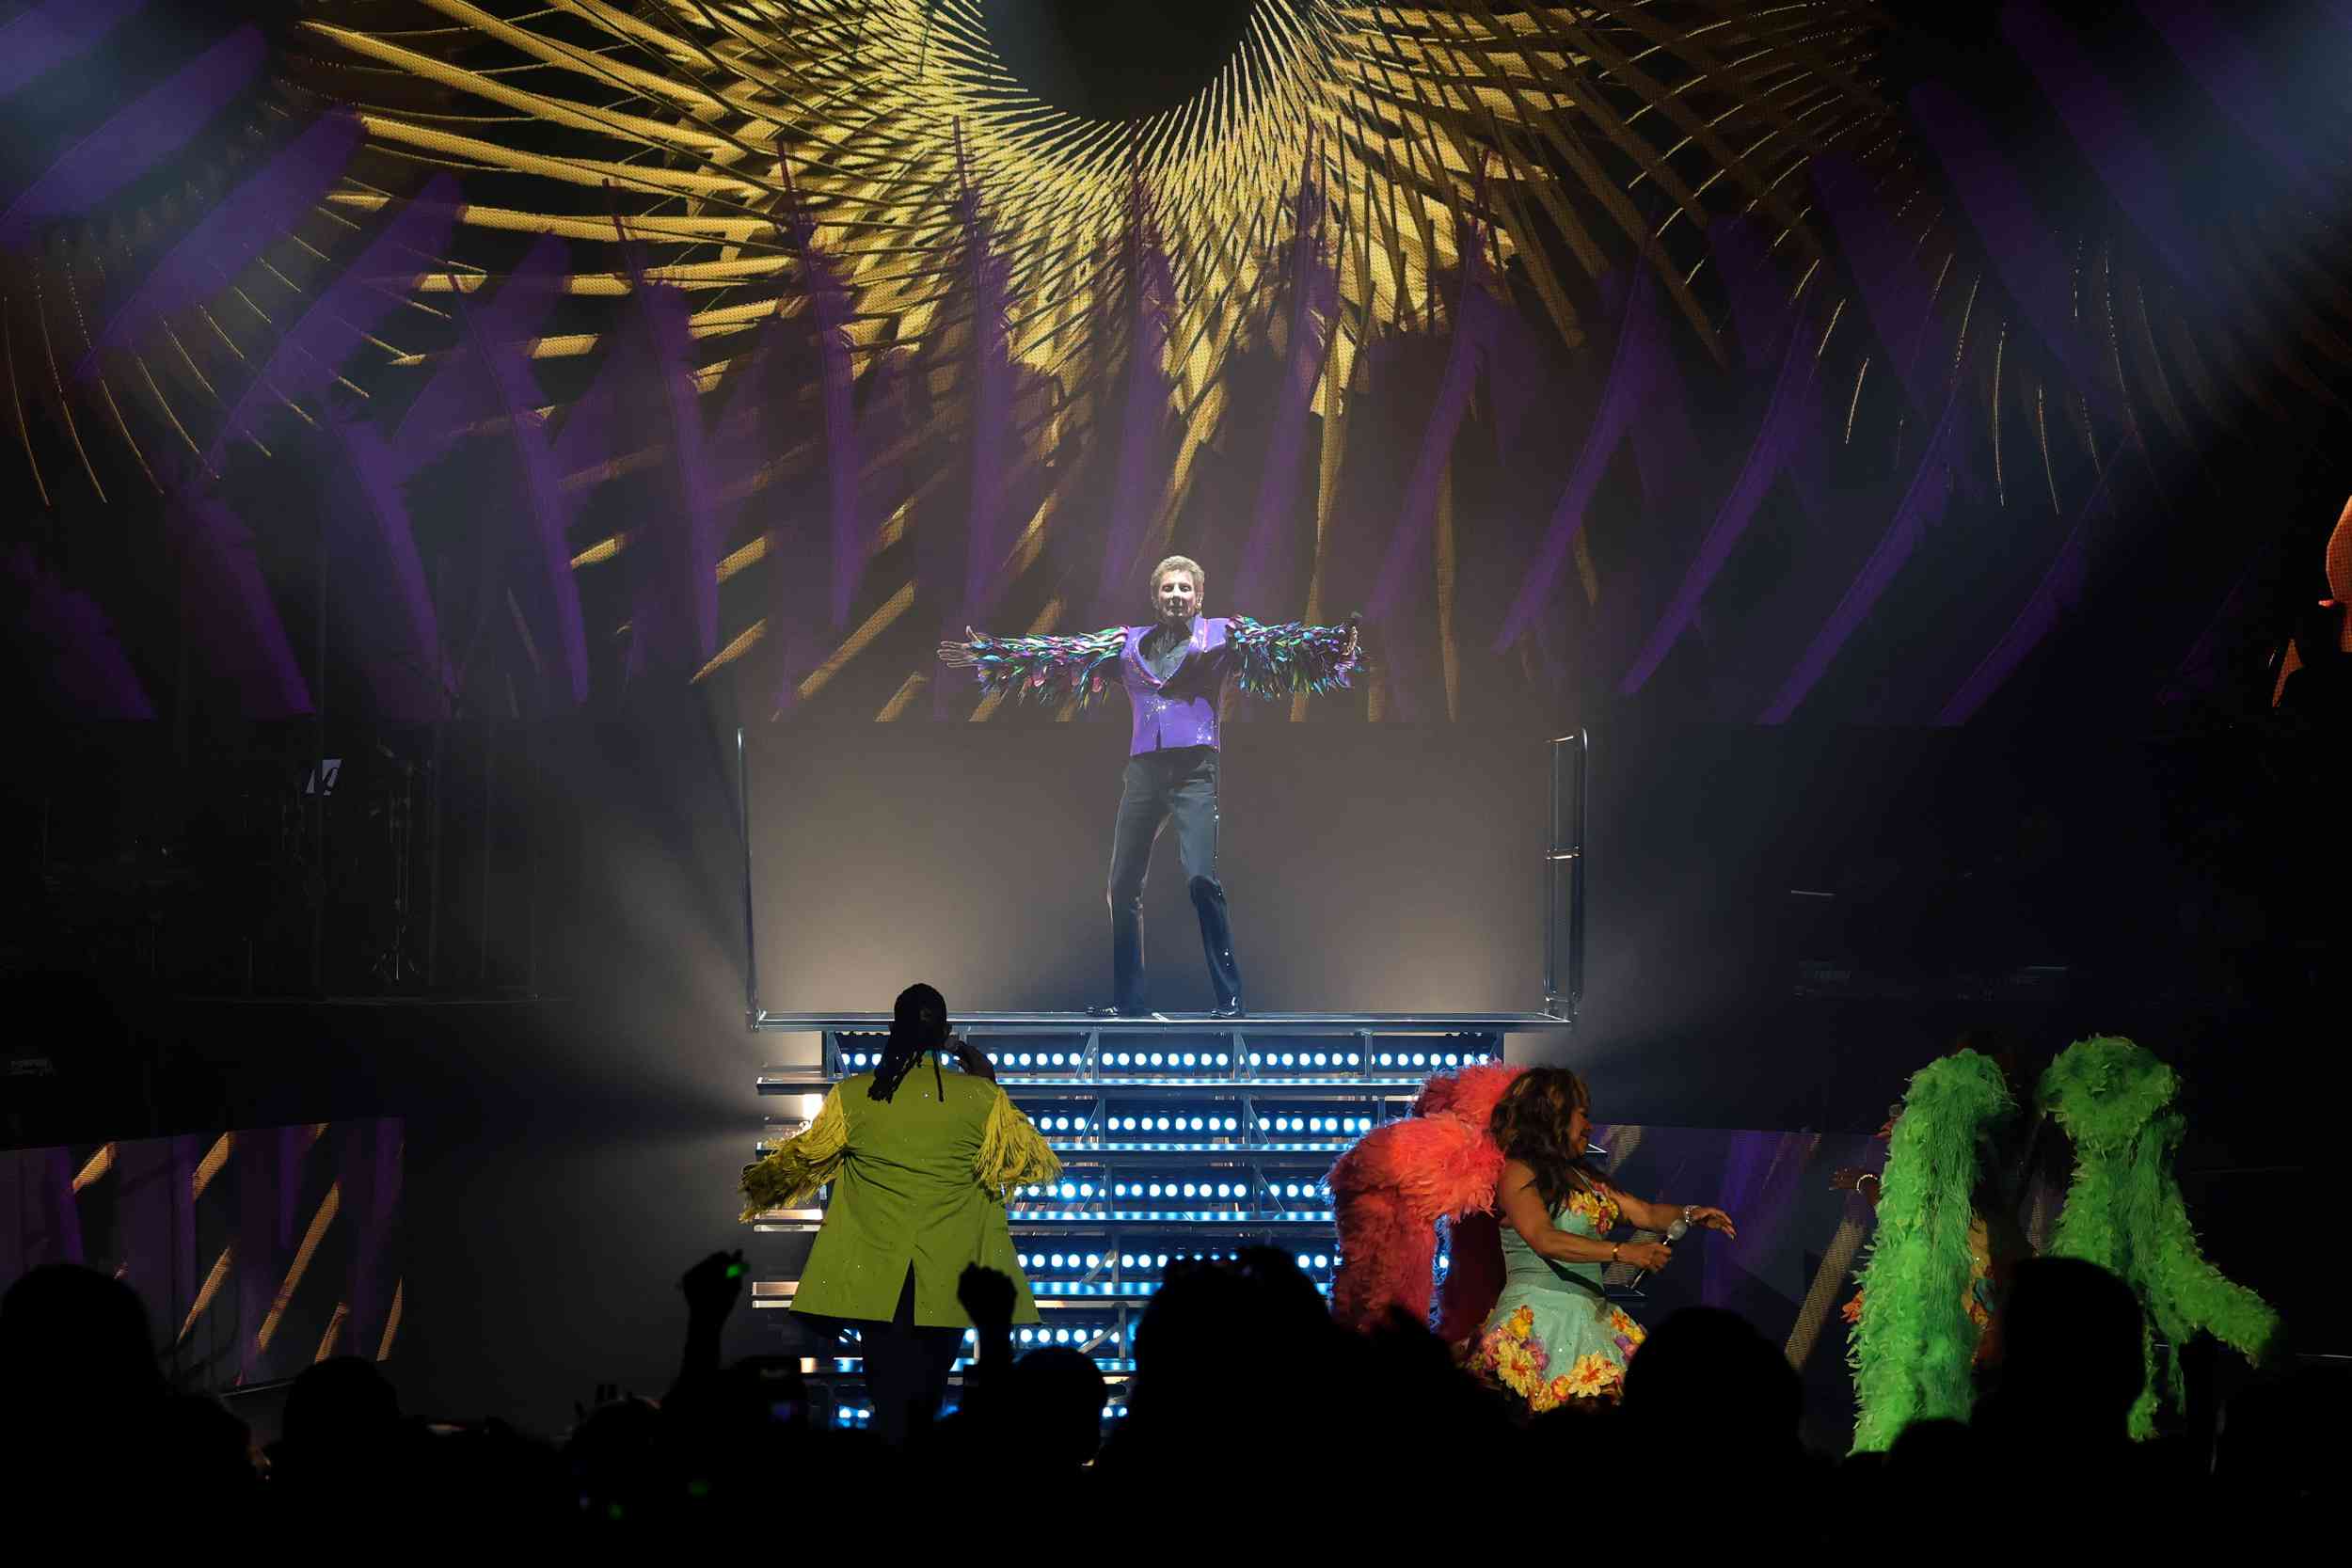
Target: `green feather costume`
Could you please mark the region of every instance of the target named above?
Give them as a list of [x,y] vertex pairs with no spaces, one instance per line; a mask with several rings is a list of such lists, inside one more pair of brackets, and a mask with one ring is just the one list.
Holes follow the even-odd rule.
[[1860,1276],[1864,1306],[1850,1342],[1858,1405],[1854,1450],[1883,1450],[1913,1421],[1935,1418],[1966,1418],[1973,1395],[1970,1373],[1979,1331],[1965,1308],[1971,1275],[1968,1236],[1986,1143],[2018,1109],[1996,1063],[1977,1052],[1964,1050],[1929,1064],[1912,1078],[1894,1126],[1883,1182],[1876,1236]]
[[[2185,1121],[2174,1103],[2180,1085],[2172,1070],[2127,1038],[2097,1037],[2077,1042],[2058,1057],[2041,1081],[2038,1099],[2074,1139],[2077,1164],[2050,1251],[2098,1264],[2125,1279],[2147,1311],[2143,1333],[2150,1382],[2131,1412],[2131,1433],[2139,1439],[2152,1435],[2160,1386],[2179,1408],[2178,1347],[2202,1329],[2259,1364],[2277,1344],[2278,1315],[2252,1291],[2227,1279],[2202,1256],[2172,1168]],[[2159,1332],[2168,1345],[2160,1377],[2153,1344]]]

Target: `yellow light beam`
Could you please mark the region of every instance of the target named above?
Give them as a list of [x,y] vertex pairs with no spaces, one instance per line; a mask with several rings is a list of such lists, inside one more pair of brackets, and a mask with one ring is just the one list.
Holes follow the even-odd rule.
[[340,1208],[340,1185],[339,1181],[330,1186],[309,1227],[285,1277],[256,1336],[256,1350],[265,1352],[277,1330],[285,1309],[307,1270],[316,1249]]
[[232,1261],[234,1247],[233,1242],[224,1247],[205,1278],[175,1339],[175,1343],[185,1339],[197,1321],[208,1307],[227,1277]]
[[191,1185],[191,1200],[200,1196],[212,1180],[225,1165],[233,1148],[234,1134],[230,1132],[220,1134],[193,1170]]
[[895,721],[904,714],[916,697],[929,685],[930,675],[918,670],[909,674],[897,691],[876,714],[876,722]]
[[879,634],[892,624],[914,604],[916,585],[910,580],[874,611],[861,626],[816,670],[799,684],[796,694],[801,701],[807,701]]
[[754,623],[715,654],[691,678],[690,684],[698,683],[718,670],[731,663],[761,641],[765,636],[768,625],[765,617]]
[[349,1304],[339,1301],[325,1330],[313,1357],[313,1363],[323,1362],[334,1354],[340,1338],[350,1314]]
[[405,1280],[396,1281],[394,1293],[375,1356],[376,1361],[388,1360],[402,1320],[405,1290]]
[[112,1141],[100,1147],[72,1180],[72,1191],[77,1194],[110,1171],[116,1162],[117,1147]]
[[1808,1359],[1829,1313],[1831,1304],[1846,1283],[1866,1230],[1863,1225],[1850,1212],[1841,1222],[1823,1254],[1783,1351],[1791,1367],[1802,1368]]

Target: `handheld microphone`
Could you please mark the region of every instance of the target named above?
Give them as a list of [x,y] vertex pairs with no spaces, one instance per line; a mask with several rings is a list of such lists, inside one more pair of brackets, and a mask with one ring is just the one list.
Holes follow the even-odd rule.
[[[1688,1221],[1677,1215],[1661,1239],[1669,1247],[1678,1243],[1689,1233],[1691,1227]],[[1636,1288],[1646,1275],[1655,1271],[1638,1268],[1628,1282],[1628,1289]]]

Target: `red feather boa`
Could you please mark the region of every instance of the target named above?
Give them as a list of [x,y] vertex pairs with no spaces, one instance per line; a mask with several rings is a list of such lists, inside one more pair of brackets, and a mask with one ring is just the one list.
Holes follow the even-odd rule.
[[1492,1211],[1503,1156],[1487,1133],[1494,1105],[1524,1068],[1493,1063],[1431,1077],[1408,1117],[1375,1128],[1340,1158],[1327,1179],[1335,1205],[1342,1264],[1332,1291],[1332,1312],[1343,1325],[1368,1330],[1400,1307],[1418,1322],[1429,1321],[1437,1227],[1441,1219],[1452,1226],[1451,1263],[1438,1314],[1438,1333],[1451,1343],[1473,1334],[1500,1294],[1502,1274],[1499,1228]]

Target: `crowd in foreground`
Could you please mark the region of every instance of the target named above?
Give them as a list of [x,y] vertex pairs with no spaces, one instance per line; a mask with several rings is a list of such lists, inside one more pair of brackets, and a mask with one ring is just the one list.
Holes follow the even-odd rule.
[[1195,1522],[1241,1510],[1349,1535],[1396,1518],[1448,1531],[1447,1515],[1575,1549],[1732,1530],[1774,1552],[1810,1541],[1867,1540],[1906,1556],[1996,1548],[2003,1530],[2032,1525],[2115,1544],[2232,1517],[2263,1535],[2315,1505],[2340,1466],[2341,1389],[2310,1364],[2257,1381],[2230,1403],[2217,1443],[2195,1450],[2178,1434],[2135,1444],[2125,1419],[2144,1378],[2138,1304],[2122,1282],[2087,1262],[2046,1258],[2019,1268],[2005,1307],[2006,1355],[1968,1422],[1921,1422],[1883,1455],[1824,1456],[1801,1445],[1804,1392],[1779,1348],[1733,1313],[1693,1307],[1660,1322],[1629,1366],[1621,1401],[1529,1418],[1466,1375],[1436,1335],[1401,1316],[1368,1335],[1340,1328],[1294,1263],[1271,1249],[1173,1273],[1140,1320],[1128,1414],[1104,1429],[1105,1381],[1089,1358],[1064,1346],[1012,1355],[1012,1281],[974,1267],[958,1291],[978,1331],[978,1353],[949,1415],[917,1425],[901,1449],[817,1418],[792,1361],[722,1362],[721,1331],[742,1292],[740,1258],[716,1254],[686,1273],[687,1340],[676,1382],[660,1399],[611,1399],[553,1442],[491,1420],[444,1424],[405,1415],[378,1367],[353,1357],[322,1361],[294,1381],[279,1439],[262,1451],[221,1402],[167,1386],[136,1294],[105,1274],[64,1264],[32,1270],[0,1297],[1,1478],[17,1530],[44,1514],[118,1538],[141,1527],[249,1520],[383,1536],[485,1526],[584,1534],[702,1525],[788,1528],[810,1513],[915,1530],[1025,1514],[1063,1527],[1104,1523],[1136,1547],[1174,1545],[1148,1524],[1172,1505]]

